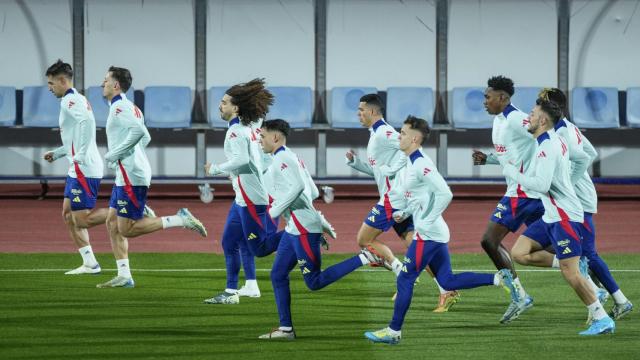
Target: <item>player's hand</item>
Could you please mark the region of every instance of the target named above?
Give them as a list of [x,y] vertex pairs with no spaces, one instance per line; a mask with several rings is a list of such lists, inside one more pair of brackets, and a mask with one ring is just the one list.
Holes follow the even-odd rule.
[[84,155],[75,155],[74,158],[74,162],[78,164],[79,165],[83,165],[84,163],[84,159],[85,159]]
[[54,160],[54,156],[53,151],[49,151],[44,154],[43,158],[50,163],[52,163]]
[[115,170],[118,166],[118,165],[117,161],[107,161],[107,166],[110,170],[111,169]]
[[211,162],[207,162],[204,166],[205,171],[205,175],[213,175],[210,172],[213,166],[213,164]]
[[487,156],[486,154],[479,150],[475,149],[473,149],[473,155],[472,153],[473,163],[475,165],[484,165],[486,164]]
[[348,162],[353,162],[355,159],[356,154],[354,150],[352,149],[350,149],[346,154],[346,158],[350,161]]
[[402,211],[395,211],[392,215],[393,218],[396,223],[402,223],[408,217],[406,217],[404,212]]

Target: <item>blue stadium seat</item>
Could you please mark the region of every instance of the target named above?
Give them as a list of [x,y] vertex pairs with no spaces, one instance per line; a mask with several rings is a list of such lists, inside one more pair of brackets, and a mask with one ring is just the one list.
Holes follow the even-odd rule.
[[619,116],[618,93],[617,88],[609,87],[579,87],[573,89],[571,101],[572,107],[572,120],[579,128],[618,128],[620,125]]
[[[100,128],[106,127],[106,123],[109,112],[109,105],[107,100],[102,94],[102,86],[92,86],[87,89],[86,94],[87,99],[91,105],[94,115],[96,122],[96,126]],[[134,102],[134,89],[130,88],[125,94],[128,100]]]
[[274,119],[278,118],[286,120],[292,128],[307,128],[311,127],[313,110],[313,93],[310,87],[269,87],[269,89],[275,97],[274,104],[271,106],[267,115],[267,119]]
[[0,126],[5,127],[10,127],[16,125],[16,91],[15,87],[10,87],[0,86]]
[[511,102],[515,107],[528,114],[533,108],[535,106],[538,95],[542,89],[542,87],[516,87],[514,94],[511,98]]
[[627,126],[635,128],[640,128],[640,87],[632,87],[627,89],[627,93],[626,102],[627,106],[626,110]]
[[493,122],[493,116],[487,113],[483,105],[484,99],[484,92],[485,88],[477,87],[460,87],[452,89],[451,110],[453,124],[456,128],[469,129],[485,129],[492,128]]
[[333,128],[361,128],[362,126],[358,120],[357,111],[360,99],[363,95],[372,93],[377,94],[377,89],[373,87],[334,87],[331,92],[330,105],[331,110],[329,116]]
[[427,120],[429,125],[433,125],[434,105],[434,94],[432,89],[427,87],[389,87],[387,90],[386,120],[395,128],[400,128],[409,114]]
[[144,109],[145,122],[148,128],[189,128],[191,124],[192,98],[192,91],[189,87],[169,86],[150,86],[145,88],[144,92],[145,96]]
[[220,128],[227,128],[229,123],[220,117],[219,109],[219,105],[221,100],[229,86],[214,86],[209,89],[207,97],[208,99],[207,103],[208,113],[208,122],[211,127]]
[[49,91],[47,86],[29,86],[23,88],[23,125],[26,127],[49,127],[53,128],[59,126],[60,101]]

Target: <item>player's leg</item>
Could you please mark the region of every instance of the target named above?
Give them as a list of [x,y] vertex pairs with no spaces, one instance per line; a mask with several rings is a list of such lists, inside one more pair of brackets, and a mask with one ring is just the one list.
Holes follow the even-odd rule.
[[321,268],[321,252],[320,247],[322,234],[316,233],[305,233],[297,236],[298,241],[293,241],[293,245],[297,258],[305,283],[310,290],[319,290],[331,284],[357,269],[365,264],[360,255],[356,255],[341,262],[333,265],[323,270]]
[[274,236],[277,232],[277,220],[271,219],[266,210],[267,206],[255,205],[251,207],[240,207],[240,214],[244,233],[245,231],[248,248],[254,256],[259,257],[267,256],[273,253],[278,247],[280,236]]
[[242,241],[238,241],[242,265],[245,277],[245,284],[238,289],[238,296],[253,297],[260,297],[261,295],[257,281],[256,272],[255,257],[249,249],[246,239],[242,239]]
[[290,307],[291,303],[290,285],[289,274],[296,264],[297,260],[293,242],[298,240],[294,236],[284,233],[278,247],[270,276],[279,317],[279,327],[272,329],[269,333],[261,335],[259,339],[286,339],[290,340],[295,339],[295,333],[293,327]]
[[[609,314],[613,319],[617,320],[630,313],[633,309],[633,305],[626,297],[613,277],[606,262],[600,257],[596,250],[595,239],[596,228],[590,213],[585,213],[585,220],[583,224],[584,227],[582,245],[583,256],[587,258],[589,268],[594,272],[608,292],[612,295],[615,303]],[[595,288],[596,294],[603,305],[607,301],[600,288]],[[591,279],[590,283],[592,287],[596,286]]]
[[117,275],[110,281],[96,285],[98,288],[121,287],[130,288],[135,286],[132,276],[129,264],[128,251],[128,239],[121,234],[118,230],[118,219],[117,212],[115,207],[117,202],[116,191],[114,189],[110,203],[110,207],[106,221],[107,228],[114,256],[116,260]]
[[83,260],[82,265],[77,268],[65,272],[66,275],[93,274],[97,274],[101,272],[101,269],[91,247],[89,240],[89,235],[87,229],[79,227],[75,224],[70,198],[64,197],[63,204],[62,214],[64,222],[71,238],[78,250]]
[[360,248],[365,248],[370,245],[376,253],[383,257],[387,264],[392,264],[396,259],[389,247],[376,238],[381,234],[391,228],[395,223],[389,214],[387,214],[385,208],[379,205],[375,205],[367,215],[357,234],[357,242]]
[[235,304],[239,303],[239,297],[237,293],[238,289],[239,275],[241,260],[239,246],[238,242],[245,237],[242,227],[239,207],[234,201],[229,210],[222,236],[222,247],[225,258],[226,274],[226,287],[223,292],[211,298],[204,300],[205,303],[212,304]]

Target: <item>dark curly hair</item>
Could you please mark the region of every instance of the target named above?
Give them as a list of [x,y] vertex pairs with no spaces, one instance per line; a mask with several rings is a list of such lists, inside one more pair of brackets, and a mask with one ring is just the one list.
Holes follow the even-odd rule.
[[514,85],[513,81],[509,78],[499,75],[489,78],[487,82],[489,88],[490,86],[494,90],[501,91],[505,91],[509,96],[513,96],[514,92]]
[[273,94],[266,89],[264,78],[256,78],[246,83],[238,84],[231,87],[225,93],[231,97],[231,103],[238,107],[238,115],[243,125],[249,125],[261,118],[264,118],[269,109],[269,106],[273,104],[274,100]]

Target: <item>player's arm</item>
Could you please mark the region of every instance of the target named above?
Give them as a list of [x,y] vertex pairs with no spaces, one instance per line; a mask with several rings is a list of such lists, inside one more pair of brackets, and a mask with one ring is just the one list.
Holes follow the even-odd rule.
[[428,172],[423,170],[421,181],[425,183],[433,194],[433,205],[431,210],[423,221],[427,224],[433,224],[443,213],[451,202],[453,197],[451,190],[440,173],[435,168]]
[[309,189],[311,197],[311,200],[314,200],[320,196],[319,190],[316,185],[307,168],[305,166],[303,169],[304,176],[305,186]]
[[249,164],[250,160],[249,146],[250,146],[249,139],[244,136],[235,136],[233,137],[229,136],[226,141],[231,155],[226,162],[224,162],[218,165],[214,164],[210,165],[208,174],[213,176],[223,174],[227,175],[240,168]]
[[520,184],[531,190],[536,191],[541,193],[545,193],[549,190],[555,170],[555,164],[558,153],[552,149],[551,150],[550,141],[545,141],[538,149],[536,153],[534,176],[530,176],[520,173],[518,169],[512,164],[508,163],[503,164],[503,172],[504,176],[510,178]]
[[570,175],[571,179],[574,184],[578,179],[584,175],[588,168],[591,163],[591,158],[584,151],[582,147],[578,142],[578,139],[575,135],[569,134],[565,137],[561,137],[561,140],[566,141],[568,149],[569,157],[571,164]]
[[287,180],[286,192],[279,194],[279,197],[274,200],[269,211],[269,215],[274,219],[281,215],[302,193],[305,187],[305,183],[297,167],[298,165],[296,160],[291,156],[280,155],[275,157],[274,162],[274,166],[279,166],[270,171],[280,171],[280,177]]
[[43,157],[45,161],[52,162],[62,157],[66,156],[67,152],[65,146],[61,146],[53,150],[49,151],[46,152]]
[[374,177],[373,169],[367,162],[363,162],[355,153],[353,150],[349,150],[346,155],[346,161],[347,165],[355,169],[356,170]]
[[92,130],[86,113],[79,104],[75,104],[71,107],[67,106],[60,111],[65,111],[73,120],[78,129],[78,144],[74,144],[74,150],[75,154],[73,157],[74,163],[83,164],[85,160],[91,137],[92,137],[91,130]]
[[[597,150],[595,148],[592,144],[587,137],[580,133],[580,134],[582,141],[583,147],[583,151],[591,158],[591,162],[595,161],[595,160],[598,156]],[[579,131],[577,128],[575,130]]]
[[474,165],[484,165],[489,164],[496,165],[500,164],[496,154],[493,152],[485,153],[477,149],[473,149],[472,157]]
[[404,153],[397,149],[395,153],[388,164],[381,164],[378,168],[382,176],[389,177],[393,176],[406,166],[407,161],[407,157]]
[[105,155],[105,160],[109,163],[113,163],[132,155],[135,147],[145,136],[145,133],[148,137],[148,132],[142,123],[141,119],[135,117],[131,109],[125,109],[116,116],[118,120],[117,120],[120,126],[126,129],[127,134],[123,141],[108,151]]

